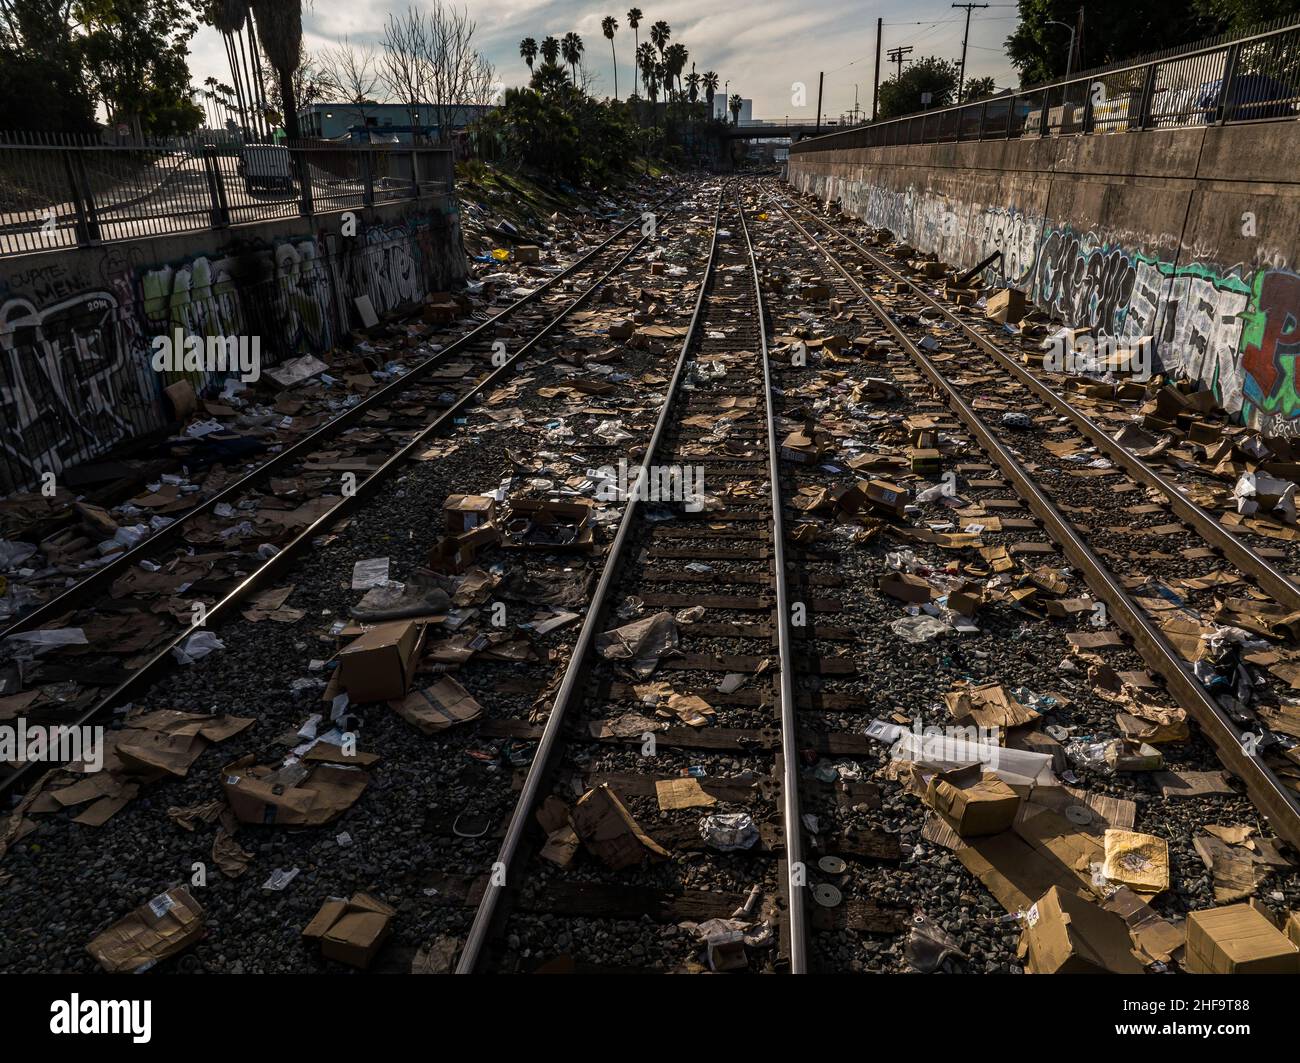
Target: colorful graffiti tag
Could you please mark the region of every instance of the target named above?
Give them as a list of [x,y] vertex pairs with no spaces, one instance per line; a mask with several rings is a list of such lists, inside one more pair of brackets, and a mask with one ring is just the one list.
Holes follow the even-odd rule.
[[[810,171],[795,171],[790,177],[797,187],[828,202],[838,201],[844,213],[892,231],[899,239],[948,261],[968,266],[1001,250],[1000,272],[987,271],[986,283],[1018,286],[1053,317],[1075,327],[1091,326],[1098,335],[1134,340],[1150,335],[1163,367],[1211,387],[1225,410],[1280,434],[1300,435],[1300,395],[1295,368],[1300,355],[1300,277],[1274,254],[1251,266],[1172,261],[1176,252],[1162,249],[1160,258],[1090,232],[1047,225],[1044,219],[1007,205],[966,203],[912,184],[902,189]],[[1182,244],[1177,234],[1155,233],[1133,240],[1147,248],[1176,249]],[[1205,250],[1193,245],[1193,256]]]

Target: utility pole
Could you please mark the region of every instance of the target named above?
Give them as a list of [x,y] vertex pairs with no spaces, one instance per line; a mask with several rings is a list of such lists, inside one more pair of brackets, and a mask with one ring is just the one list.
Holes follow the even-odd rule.
[[820,129],[824,72],[819,72],[819,83],[816,122],[816,130]]
[[952,8],[966,8],[965,32],[963,38],[957,99],[956,103],[960,104],[962,100],[970,22],[972,10],[978,8],[984,9],[989,7],[989,3],[952,3]]
[[904,57],[913,51],[913,46],[903,46],[892,49],[887,53],[889,61],[897,64],[897,77],[901,79]]
[[882,32],[883,18],[878,18],[877,27],[877,39],[875,55],[875,67],[873,91],[872,122],[876,120],[878,108],[878,96],[880,76],[880,67]]

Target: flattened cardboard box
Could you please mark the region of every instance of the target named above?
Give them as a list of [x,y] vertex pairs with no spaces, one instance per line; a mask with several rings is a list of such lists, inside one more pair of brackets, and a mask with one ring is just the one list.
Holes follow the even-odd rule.
[[424,635],[424,626],[408,620],[378,624],[339,652],[339,683],[356,704],[403,698],[413,677]]
[[1123,919],[1070,892],[1054,887],[1026,911],[1023,940],[1028,956],[1027,970],[1032,974],[1085,973],[1142,974],[1143,966],[1133,954],[1130,934]]
[[178,953],[200,938],[204,930],[203,910],[184,887],[165,892],[139,907],[88,942],[87,950],[105,970],[111,973],[138,972]]
[[1244,903],[1188,913],[1186,927],[1187,941],[1183,965],[1187,972],[1205,974],[1300,974],[1300,946],[1286,936],[1263,914],[1250,904]]
[[351,807],[368,786],[370,775],[359,768],[324,763],[315,765],[295,786],[268,780],[277,770],[265,765],[255,765],[251,754],[223,768],[223,789],[228,802],[237,819],[244,823],[292,826],[316,826],[326,824]]

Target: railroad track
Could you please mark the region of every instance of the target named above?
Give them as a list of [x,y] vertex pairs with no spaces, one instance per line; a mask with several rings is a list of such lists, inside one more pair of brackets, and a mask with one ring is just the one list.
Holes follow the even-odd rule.
[[[660,483],[659,470],[702,468],[705,497],[654,500],[631,493],[499,852],[457,964],[460,974],[490,969],[503,934],[521,948],[508,913],[522,898],[567,917],[634,920],[638,910],[649,915],[651,936],[689,912],[701,921],[740,913],[775,927],[766,964],[798,974],[806,970],[806,904],[800,840],[798,760],[792,686],[795,665],[776,435],[756,263],[740,203],[725,191],[719,204],[707,276],[676,362],[663,409],[638,469],[646,484]],[[585,834],[594,809],[672,810],[674,823],[651,830],[673,848],[709,853],[698,832],[699,809],[717,804],[711,789],[730,801],[758,802],[734,830],[735,849],[758,847],[760,869],[750,869],[750,854],[707,857],[724,864],[733,889],[718,895],[690,889],[690,866],[678,861],[637,872],[634,887],[617,866],[576,892],[550,877],[535,825],[539,809]],[[623,659],[601,655],[602,633],[627,624],[632,616],[673,629],[680,652],[638,683]],[[703,708],[719,726],[670,726],[632,735],[641,752],[613,758],[630,770],[594,773],[583,769],[596,745],[592,729],[627,741],[626,717],[651,705],[682,705],[682,722]],[[693,751],[706,762],[725,749],[751,754],[766,762],[761,772],[729,778],[664,770],[680,759],[661,755],[663,750]],[[569,813],[559,780],[583,779],[584,797]],[[631,864],[668,855],[657,840]],[[691,610],[726,619],[705,623],[690,621]],[[727,425],[725,443],[710,426]]]
[[905,285],[910,300],[909,313],[920,306],[937,313],[970,345],[969,349],[987,357],[998,371],[1006,374],[1052,412],[1061,415],[1100,453],[1124,470],[1134,481],[1159,493],[1172,516],[1184,523],[1273,598],[1290,610],[1300,609],[1300,587],[1292,576],[1261,554],[1258,535],[1253,544],[1224,526],[1216,517],[1189,497],[1180,485],[1114,439],[1104,426],[1070,403],[1067,397],[992,341],[986,331],[979,330],[885,258],[788,195],[781,200],[782,210],[795,209],[800,217],[824,234],[830,246],[843,248],[893,283]]
[[[671,227],[671,211],[657,219],[655,235],[642,235],[643,220],[639,215],[559,273],[318,429],[182,514],[134,548],[125,551],[0,632],[0,643],[14,635],[67,626],[70,617],[91,609],[116,617],[147,600],[131,594],[129,580],[146,565],[166,566],[186,562],[187,536],[197,531],[213,542],[208,524],[221,520],[234,529],[250,507],[247,500],[263,498],[273,478],[285,481],[300,477],[310,486],[306,493],[291,492],[294,503],[310,511],[283,545],[256,554],[256,537],[239,557],[240,566],[228,580],[200,579],[194,586],[193,600],[205,602],[200,616],[134,650],[145,657],[132,667],[97,670],[79,677],[74,669],[65,678],[80,679],[86,689],[74,710],[58,722],[83,727],[144,688],[193,636],[223,620],[289,570],[295,559],[332,526],[358,509],[436,438],[454,428],[482,394],[519,374],[576,312],[586,305],[628,262],[652,247]],[[367,449],[365,460],[341,476],[312,472],[316,457],[369,425],[404,442],[393,450]],[[32,774],[35,764],[0,768],[0,795],[13,790]],[[118,632],[119,640],[131,640],[137,633],[128,625]],[[114,652],[112,642],[96,646],[97,651]]]
[[[1148,606],[1139,603],[1136,592],[1158,581],[1183,578],[1177,567],[1162,564],[1151,550],[1140,559],[1145,578],[1118,576],[1087,541],[1098,537],[1093,529],[1082,529],[1062,512],[1091,513],[1095,499],[1085,487],[1090,482],[1057,475],[1049,492],[1041,482],[1044,471],[1017,453],[1028,446],[1023,434],[990,424],[975,407],[988,385],[985,380],[962,381],[953,368],[967,374],[972,365],[962,356],[975,349],[995,360],[996,368],[1010,372],[1006,389],[1012,409],[1048,418],[1062,416],[1083,432],[1088,419],[1026,373],[864,246],[821,224],[875,274],[866,278],[878,292],[888,283],[894,288],[894,300],[888,310],[832,249],[831,238],[815,236],[779,199],[769,198],[800,235],[832,267],[839,291],[870,311],[899,349],[919,368],[939,396],[1011,484],[1114,620],[1127,634],[1146,665],[1156,674],[1175,703],[1190,713],[1228,771],[1242,781],[1251,799],[1278,835],[1300,848],[1300,806],[1295,793],[1264,760],[1270,744],[1264,720],[1241,703],[1222,704],[1194,674],[1193,663],[1178,653],[1148,604],[1157,591],[1147,593]],[[1266,593],[1287,591],[1288,579],[1132,455],[1122,451],[1116,460],[1134,479],[1165,492],[1172,512],[1192,525],[1193,534],[1229,558]],[[961,327],[960,356],[936,354],[943,346],[923,324],[921,312],[941,310],[944,321]],[[1104,432],[1092,425],[1086,436],[1100,447]],[[1121,527],[1110,531],[1122,541],[1128,530]],[[1289,608],[1289,596],[1279,603]]]
[[[631,239],[631,254],[640,251],[648,241],[636,231],[644,224],[638,215],[554,276],[478,324],[439,351],[413,365],[407,372],[370,394],[310,434],[283,449],[177,517],[136,546],[123,551],[64,589],[61,593],[0,627],[0,640],[14,634],[39,628],[76,607],[140,561],[150,559],[157,551],[180,538],[196,521],[223,506],[236,506],[246,495],[276,475],[287,477],[299,472],[310,457],[373,413],[399,401],[409,401],[412,386],[454,362],[458,356],[469,355],[494,368],[506,368],[499,355],[495,361],[490,359],[499,330],[523,313],[537,307],[557,311],[546,324],[552,329],[597,289],[599,282],[588,283],[583,297],[571,298],[574,287],[598,278],[603,258],[629,250],[619,243]],[[449,408],[432,423],[408,417],[391,427],[401,430],[420,428],[432,430],[454,415],[493,378],[446,385],[446,381],[413,396],[435,405],[448,405],[442,398],[448,391],[454,396]],[[674,198],[671,194],[656,202],[655,209]],[[544,327],[534,338],[541,340],[548,334]]]

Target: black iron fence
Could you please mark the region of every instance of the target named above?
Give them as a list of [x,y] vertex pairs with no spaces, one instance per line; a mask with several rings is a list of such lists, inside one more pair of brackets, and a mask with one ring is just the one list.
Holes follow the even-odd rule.
[[894,145],[1100,133],[1296,119],[1300,114],[1300,23],[1293,18],[1261,29],[1073,75],[1069,78],[978,101],[886,120],[799,142],[791,146],[791,153]]
[[247,222],[310,216],[453,191],[454,167],[451,148],[397,144],[350,144],[307,140],[269,144],[222,138],[107,143],[97,139],[44,134],[0,133],[0,256],[224,227]]

